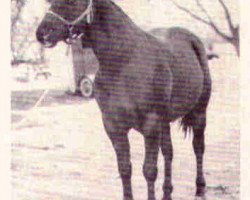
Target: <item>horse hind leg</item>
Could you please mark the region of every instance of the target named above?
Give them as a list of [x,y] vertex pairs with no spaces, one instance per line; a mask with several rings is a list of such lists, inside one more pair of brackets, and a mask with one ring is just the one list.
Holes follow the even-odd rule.
[[188,131],[189,130],[193,130],[193,140],[192,144],[196,159],[197,174],[196,177],[196,196],[201,196],[201,197],[205,195],[205,191],[206,183],[203,172],[203,157],[205,149],[205,136],[204,134],[206,126],[206,112],[211,93],[211,79],[209,73],[208,68],[203,68],[205,77],[204,82],[204,87],[203,92],[200,97],[199,102],[196,106],[192,111],[182,118],[181,124],[183,125],[183,129],[186,135]]
[[145,143],[145,158],[143,168],[143,173],[145,178],[147,182],[148,190],[148,200],[155,200],[155,189],[154,187],[157,176],[157,171],[158,173],[157,167],[157,163],[158,155],[160,144],[160,123],[158,115],[154,113],[149,113],[151,114],[148,114],[146,119],[144,123],[142,132],[144,137]]
[[195,111],[190,113],[183,118],[182,123],[184,126],[184,131],[187,132],[189,128],[193,130],[193,139],[192,144],[196,159],[197,174],[196,175],[196,196],[204,196],[205,194],[206,181],[205,180],[203,170],[203,157],[205,149],[205,135],[204,135],[206,124],[206,112],[195,112]]
[[193,132],[194,134],[193,139],[193,143],[192,141],[194,152],[195,152],[197,169],[196,186],[197,187],[196,192],[196,196],[204,196],[205,192],[205,188],[206,184],[203,172],[203,157],[205,149],[205,135],[204,135],[206,124],[206,114],[204,113],[200,114],[197,114],[196,117],[194,121],[195,123],[193,127]]
[[161,200],[171,200],[171,194],[173,189],[172,182],[172,167],[173,151],[172,142],[171,140],[170,127],[169,123],[162,123],[162,130],[161,147],[162,153],[164,158],[165,166],[164,170],[165,176],[163,187],[163,199]]

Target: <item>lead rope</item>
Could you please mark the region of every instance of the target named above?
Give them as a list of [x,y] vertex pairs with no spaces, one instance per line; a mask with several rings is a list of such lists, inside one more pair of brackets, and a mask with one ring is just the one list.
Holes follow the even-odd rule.
[[[93,18],[93,7],[92,9],[93,0],[90,0],[88,7],[77,19],[71,22],[68,21],[64,19],[64,18],[50,10],[47,13],[51,14],[59,19],[65,23],[69,25],[74,25],[84,18],[85,16],[87,20],[88,25],[89,24],[92,22]],[[39,98],[38,100],[32,108],[28,111],[27,112],[22,120],[16,124],[12,126],[15,129],[19,128],[29,117],[34,111],[41,103],[49,91],[49,89],[46,89]],[[71,46],[72,45],[68,45],[67,49],[66,50],[66,55],[68,56],[70,52]],[[79,39],[82,35],[82,34],[78,36]]]
[[48,94],[49,90],[50,89],[46,89],[41,95],[38,100],[33,107],[29,110],[27,112],[22,120],[16,124],[15,124],[12,126],[14,130],[15,129],[20,128],[21,125],[26,121],[27,121],[36,108],[39,106],[46,96]]
[[[12,126],[13,129],[17,129],[21,127],[24,123],[25,122],[26,122],[34,111],[42,102],[48,93],[49,91],[49,89],[46,89],[41,95],[37,101],[34,105],[30,110],[26,111],[28,113],[24,114],[24,118],[20,121]],[[70,54],[71,50],[71,45],[67,45],[66,51],[65,53],[67,57]]]
[[70,55],[71,49],[71,44],[68,44],[66,48],[65,55],[68,56]]

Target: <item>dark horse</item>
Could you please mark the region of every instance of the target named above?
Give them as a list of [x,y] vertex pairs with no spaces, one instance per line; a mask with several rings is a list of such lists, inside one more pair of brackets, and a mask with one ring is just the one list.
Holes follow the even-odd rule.
[[211,90],[211,82],[205,50],[200,40],[187,30],[179,28],[172,28],[168,30],[165,42],[161,42],[154,37],[146,33],[136,26],[126,14],[115,4],[110,0],[52,0],[50,8],[37,30],[37,40],[47,47],[53,47],[60,41],[70,42],[73,38],[81,37],[83,47],[91,47],[99,62],[100,66],[95,79],[95,96],[101,111],[105,129],[111,141],[116,153],[119,171],[123,186],[123,194],[124,200],[133,200],[131,181],[132,167],[130,159],[130,149],[128,137],[129,130],[133,128],[138,131],[144,136],[145,146],[145,158],[143,168],[143,173],[147,182],[149,200],[155,200],[154,184],[157,177],[157,159],[160,148],[165,159],[165,179],[163,187],[163,200],[170,200],[172,191],[171,168],[173,153],[169,123],[181,117],[181,123],[185,132],[192,130],[193,134],[193,146],[197,161],[196,196],[203,196],[205,192],[205,179],[203,173],[204,131],[206,124],[206,112]]

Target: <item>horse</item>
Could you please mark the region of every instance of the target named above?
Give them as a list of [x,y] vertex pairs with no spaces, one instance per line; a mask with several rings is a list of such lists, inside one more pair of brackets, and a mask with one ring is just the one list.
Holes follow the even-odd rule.
[[123,200],[133,200],[133,196],[131,180],[132,172],[132,164],[130,158],[130,146],[127,133],[132,129],[136,130],[143,135],[145,146],[145,157],[143,165],[143,174],[147,182],[148,200],[155,200],[155,183],[157,176],[157,161],[160,150],[164,158],[164,167],[163,200],[171,200],[173,188],[171,175],[172,169],[173,150],[170,132],[170,122],[180,119],[183,130],[186,134],[191,132],[193,136],[192,144],[196,159],[196,196],[205,196],[206,183],[203,171],[203,156],[205,149],[205,141],[206,113],[211,91],[211,81],[205,49],[200,39],[188,30],[178,27],[169,28],[166,34],[166,38],[163,42],[139,28],[124,12],[120,7],[110,0],[52,0],[50,7],[37,29],[36,36],[38,41],[46,47],[52,48],[60,41],[70,43],[76,38],[81,38],[82,46],[92,48],[99,62],[99,68],[96,74],[94,83],[96,100],[100,109],[105,130],[110,139],[116,155],[119,172],[123,188]]
[[[159,39],[164,41],[165,39],[168,40],[168,28],[160,27],[162,28],[154,28],[148,31],[148,33]],[[210,42],[209,44],[205,45],[206,52],[207,54],[207,58],[208,60],[219,59],[220,56],[216,53],[213,50],[213,46]]]

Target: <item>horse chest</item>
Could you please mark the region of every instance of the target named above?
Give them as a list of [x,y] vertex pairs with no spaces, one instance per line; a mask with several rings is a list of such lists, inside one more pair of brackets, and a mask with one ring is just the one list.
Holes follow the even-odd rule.
[[95,81],[95,97],[100,107],[103,112],[110,112],[114,114],[116,114],[120,112],[128,113],[132,111],[133,109],[133,103],[130,98],[129,100],[129,95],[127,94],[123,83],[119,81],[118,77],[113,77],[109,75],[107,76],[101,74],[97,74]]

